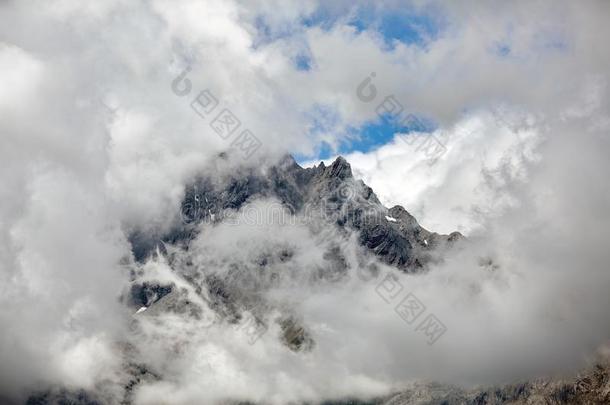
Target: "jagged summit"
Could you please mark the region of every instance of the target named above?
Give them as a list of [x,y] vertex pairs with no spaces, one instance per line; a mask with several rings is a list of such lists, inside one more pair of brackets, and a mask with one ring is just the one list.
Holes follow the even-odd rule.
[[235,211],[247,204],[261,198],[275,198],[293,214],[305,216],[312,221],[326,221],[340,228],[358,232],[360,243],[386,263],[408,272],[420,272],[432,258],[432,254],[437,248],[456,241],[462,236],[458,233],[447,236],[431,232],[421,227],[413,216],[403,206],[395,206],[390,209],[383,206],[371,188],[359,180],[354,179],[350,164],[341,155],[328,167],[323,162],[311,168],[302,168],[291,155],[286,155],[264,172],[254,169],[230,176],[222,182],[218,182],[213,173],[199,178],[187,188],[181,211],[183,221],[167,234],[155,236],[135,234],[131,238],[134,254],[138,260],[144,259],[159,242],[187,244],[198,233],[198,225],[203,222],[221,222],[228,211]]
[[337,177],[343,179],[351,178],[353,176],[352,173],[350,164],[341,156],[339,156],[325,172],[329,177]]
[[[149,258],[162,261],[170,268],[175,278],[135,277],[123,300],[133,311],[136,317],[155,317],[160,314],[171,313],[197,323],[210,319],[229,324],[238,324],[247,311],[267,327],[275,321],[282,333],[277,337],[291,352],[315,351],[316,342],[305,321],[284,302],[271,299],[269,294],[276,286],[309,283],[326,285],[344,282],[354,275],[370,281],[381,274],[380,262],[407,273],[425,272],[435,261],[442,260],[439,253],[458,239],[428,231],[403,207],[395,206],[389,209],[380,202],[373,190],[362,181],[354,178],[349,163],[341,156],[328,166],[323,163],[304,169],[290,156],[284,156],[271,166],[242,168],[234,172],[207,171],[186,188],[180,211],[181,217],[172,230],[163,234],[133,233],[130,238],[135,258],[142,263]],[[205,237],[194,242],[200,232],[209,231],[212,239],[217,225],[220,233],[230,231],[238,240],[241,232],[251,235],[252,230],[238,221],[235,228],[224,228],[234,214],[277,203],[289,216],[297,228],[299,239],[279,243],[272,238],[259,241],[242,255],[237,245],[235,254],[210,250]],[[271,231],[277,230],[276,224],[263,224]],[[282,227],[280,231],[293,232]]]

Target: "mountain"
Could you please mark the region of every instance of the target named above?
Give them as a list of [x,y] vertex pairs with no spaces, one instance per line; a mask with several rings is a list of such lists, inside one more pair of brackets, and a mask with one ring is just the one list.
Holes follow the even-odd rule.
[[[376,273],[376,261],[407,273],[427,272],[431,264],[443,260],[443,253],[465,238],[457,232],[444,235],[425,230],[403,206],[384,207],[370,187],[354,177],[349,163],[339,156],[329,167],[322,163],[310,168],[300,167],[290,155],[271,166],[235,169],[224,167],[225,157],[220,156],[218,162],[188,185],[175,222],[168,230],[135,230],[129,237],[134,257],[124,263],[131,276],[131,283],[121,298],[133,313],[132,332],[137,333],[139,320],[152,320],[167,314],[204,327],[217,322],[226,326],[243,324],[246,314],[254,314],[253,326],[264,328],[274,321],[281,332],[276,339],[295,355],[315,350],[316,341],[308,326],[291,307],[267,300],[266,294],[288,273],[314,275],[313,284],[339,283],[345,280],[356,256],[358,271]],[[325,402],[322,405],[415,405],[466,404],[473,405],[496,404],[577,404],[610,403],[610,368],[606,361],[573,380],[539,380],[473,390],[433,383],[420,383],[380,398],[366,400],[357,398]],[[303,263],[293,263],[298,252],[288,244],[264,246],[246,261],[231,257],[219,259],[216,251],[206,255],[197,250],[197,238],[209,230],[234,222],[239,224],[240,216],[252,206],[256,214],[271,207],[271,216],[256,216],[256,220],[284,222],[307,230],[306,237],[314,240],[316,248],[323,249],[321,262],[313,262],[314,269],[303,269]],[[119,382],[105,382],[108,386],[98,392],[74,391],[59,387],[30,396],[27,404],[79,404],[132,403],[133,393],[139,385],[164,381],[163,371],[149,364],[134,343],[120,342],[124,365]],[[147,275],[149,262],[163,264],[170,270],[171,276]],[[354,240],[359,250],[348,261],[347,240]],[[228,232],[241,232],[243,228],[235,227]],[[247,405],[228,401],[229,405]],[[262,200],[266,205],[256,206]],[[107,397],[105,391],[115,396]]]
[[197,235],[199,225],[204,222],[221,222],[228,212],[233,212],[243,207],[248,203],[260,198],[274,198],[291,214],[304,216],[307,222],[320,221],[334,223],[337,227],[359,232],[359,243],[368,249],[384,262],[410,273],[425,271],[428,263],[434,259],[434,251],[441,247],[445,247],[463,238],[459,232],[443,235],[424,229],[406,209],[399,205],[388,209],[382,205],[372,189],[361,181],[354,179],[350,165],[343,157],[339,157],[328,167],[323,162],[311,168],[301,168],[290,155],[266,170],[251,169],[225,178],[219,183],[214,175],[201,176],[187,188],[181,211],[183,221],[170,232],[157,238],[135,232],[131,238],[134,255],[137,260],[144,260],[161,242],[186,245]]
[[[429,264],[442,260],[442,252],[464,238],[459,232],[443,235],[425,230],[406,209],[398,205],[389,209],[383,206],[371,188],[354,178],[350,165],[343,157],[339,157],[328,167],[323,162],[311,168],[303,168],[290,156],[286,156],[276,164],[265,167],[231,170],[211,169],[188,185],[180,210],[180,218],[170,230],[164,233],[134,232],[130,238],[135,259],[141,263],[158,252],[169,260],[176,272],[201,290],[206,290],[206,298],[218,317],[238,321],[243,311],[266,306],[261,300],[262,293],[272,288],[270,279],[284,277],[283,273],[272,270],[279,263],[285,268],[290,268],[294,250],[290,247],[267,247],[253,263],[229,263],[229,273],[221,276],[215,274],[202,276],[200,271],[190,271],[191,261],[176,263],[179,252],[189,251],[191,243],[204,229],[235,221],[240,212],[256,201],[273,201],[271,213],[261,216],[259,211],[252,220],[268,222],[279,218],[280,222],[295,223],[308,227],[312,238],[320,237],[322,229],[337,231],[328,235],[322,246],[325,251],[317,273],[319,277],[328,281],[338,281],[346,275],[349,265],[340,243],[355,234],[361,248],[358,271],[366,276],[379,273],[374,259],[408,273],[426,272]],[[135,309],[153,306],[149,311],[167,311],[200,314],[200,310],[171,284],[133,282],[127,302]],[[244,287],[245,280],[253,280],[257,288]],[[312,343],[306,338],[307,332],[303,330],[301,338],[310,347]],[[213,263],[201,263],[197,266],[209,268]],[[218,164],[222,166],[225,157],[221,154]],[[283,322],[294,322],[289,315]],[[168,254],[168,248],[175,253]]]

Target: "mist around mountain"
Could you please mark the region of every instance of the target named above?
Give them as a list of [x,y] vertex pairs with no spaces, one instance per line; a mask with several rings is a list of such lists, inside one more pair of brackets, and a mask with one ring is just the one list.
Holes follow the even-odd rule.
[[[439,269],[446,257],[458,256],[473,243],[457,232],[444,236],[425,229],[401,205],[386,209],[369,186],[354,178],[349,163],[340,157],[327,167],[324,163],[303,169],[288,155],[269,167],[226,170],[227,156],[221,154],[209,169],[189,183],[172,225],[161,229],[132,229],[130,240],[132,255],[123,259],[123,270],[129,278],[119,301],[132,315],[127,335],[114,343],[118,362],[111,378],[100,381],[94,388],[76,390],[61,386],[28,395],[27,404],[57,404],[156,403],[155,392],[171,389],[172,380],[193,378],[198,391],[185,394],[183,386],[158,403],[189,402],[196,399],[225,404],[318,403],[327,405],[494,404],[576,404],[603,403],[610,400],[609,369],[603,353],[578,376],[548,377],[516,380],[511,385],[455,386],[455,375],[441,383],[432,376],[391,385],[375,385],[377,371],[382,376],[384,367],[373,364],[384,351],[373,352],[365,372],[372,373],[359,383],[338,388],[339,381],[351,378],[338,369],[309,394],[297,394],[293,386],[267,387],[258,393],[249,382],[241,393],[214,389],[213,382],[217,373],[236,372],[254,361],[259,369],[250,369],[248,379],[267,378],[268,373],[285,372],[278,360],[295,369],[291,384],[315,382],[317,375],[339,366],[357,367],[352,358],[335,357],[344,344],[366,351],[374,341],[357,336],[372,327],[385,336],[388,324],[376,326],[380,312],[361,316],[366,307],[375,303],[380,309],[391,303],[384,311],[395,318],[390,333],[410,334],[411,344],[433,350],[453,333],[432,313],[438,324],[427,324],[422,314],[428,310],[416,290],[405,294],[411,280]],[[343,318],[327,318],[338,312],[330,306],[348,302],[361,309],[348,315],[359,318],[352,331],[346,334]],[[479,257],[476,265],[482,274],[502,271],[499,265],[487,257]],[[240,353],[249,360],[228,357],[230,352]],[[179,399],[184,394],[193,399]]]

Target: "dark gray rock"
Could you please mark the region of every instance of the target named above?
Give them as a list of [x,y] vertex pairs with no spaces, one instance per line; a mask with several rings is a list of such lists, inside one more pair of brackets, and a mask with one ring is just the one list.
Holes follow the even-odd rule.
[[434,259],[434,250],[454,243],[463,237],[457,232],[447,235],[440,235],[426,230],[419,225],[416,219],[399,205],[388,209],[381,204],[372,189],[362,182],[354,179],[350,165],[344,158],[339,157],[328,167],[322,163],[311,168],[301,168],[291,156],[286,156],[276,164],[264,169],[249,169],[224,178],[220,181],[221,175],[215,174],[199,177],[187,188],[181,209],[181,222],[165,235],[146,237],[136,231],[130,238],[136,260],[142,261],[162,242],[181,245],[187,248],[190,241],[197,236],[198,225],[204,222],[221,222],[228,213],[237,211],[246,204],[260,198],[276,198],[289,213],[303,216],[307,222],[321,221],[333,223],[341,229],[358,231],[361,245],[367,248],[384,262],[408,272],[418,272],[424,270],[427,264]]

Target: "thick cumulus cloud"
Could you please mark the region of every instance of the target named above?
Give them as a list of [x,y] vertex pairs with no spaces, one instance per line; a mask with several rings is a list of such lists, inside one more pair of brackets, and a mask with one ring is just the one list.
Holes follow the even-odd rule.
[[[1,147],[0,252],[0,397],[14,398],[51,387],[97,391],[110,403],[124,396],[126,362],[144,363],[159,377],[144,381],[132,394],[138,403],[219,401],[227,397],[282,403],[333,397],[378,395],[402,388],[409,381],[424,379],[474,384],[499,382],[578,367],[608,336],[608,238],[610,110],[607,2],[546,2],[457,6],[437,1],[353,3],[209,1],[91,2],[60,0],[51,2],[3,2],[0,6]],[[229,152],[229,166],[255,166],[287,152],[313,153],[322,140],[335,147],[351,136],[348,129],[377,119],[375,107],[387,95],[395,95],[407,110],[433,119],[446,151],[433,162],[411,143],[412,134],[396,134],[392,142],[374,151],[349,155],[355,174],[372,186],[386,205],[403,204],[431,231],[461,230],[470,241],[425,275],[407,276],[384,266],[371,280],[356,273],[363,261],[353,235],[335,235],[330,228],[315,233],[301,222],[222,225],[204,228],[184,260],[221,276],[233,275],[232,262],[246,269],[266,251],[292,251],[288,276],[278,281],[260,280],[265,312],[254,314],[268,321],[269,330],[252,346],[242,328],[203,316],[198,321],[168,314],[134,317],[118,298],[128,285],[130,269],[142,280],[173,283],[206,312],[209,303],[161,257],[141,266],[132,263],[126,234],[134,229],[168,228],[177,217],[185,183],[208,166],[220,152]],[[448,326],[446,335],[432,346],[400,318],[374,289],[390,272]],[[416,43],[387,42],[376,23],[359,30],[352,24],[360,6],[375,14],[402,10],[433,17],[439,29]],[[250,160],[210,128],[212,115],[199,116],[189,104],[205,88],[229,111],[262,142]],[[295,354],[280,343],[278,318],[296,316],[316,343],[311,351]],[[350,271],[336,280],[318,280],[325,252],[339,243]],[[355,95],[357,86],[374,71],[377,100],[365,103]],[[172,81],[189,67],[188,76],[172,89]],[[259,202],[254,211],[263,213],[271,202]],[[308,70],[297,66],[301,58],[308,60]],[[327,23],[310,23],[323,15]]]

